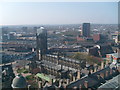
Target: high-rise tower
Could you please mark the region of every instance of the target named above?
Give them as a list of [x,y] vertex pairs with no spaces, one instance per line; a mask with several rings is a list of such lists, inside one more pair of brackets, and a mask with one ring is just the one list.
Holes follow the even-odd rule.
[[82,28],[82,35],[85,37],[90,37],[90,23],[83,23]]
[[37,58],[38,60],[42,60],[42,55],[45,55],[47,52],[47,30],[44,29],[44,27],[39,27],[41,28],[37,29],[36,39],[37,41],[37,45],[36,50],[37,48],[36,52],[37,50]]

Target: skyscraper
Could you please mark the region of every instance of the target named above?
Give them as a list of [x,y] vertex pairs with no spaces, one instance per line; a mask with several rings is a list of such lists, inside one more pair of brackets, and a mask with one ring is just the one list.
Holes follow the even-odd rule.
[[90,23],[83,23],[82,28],[82,35],[85,37],[90,37]]
[[41,28],[37,29],[36,39],[37,41],[37,49],[36,47],[37,51],[36,49],[37,53],[37,57],[39,60],[42,59],[42,55],[46,54],[47,52],[47,30],[44,29],[44,27],[39,27]]

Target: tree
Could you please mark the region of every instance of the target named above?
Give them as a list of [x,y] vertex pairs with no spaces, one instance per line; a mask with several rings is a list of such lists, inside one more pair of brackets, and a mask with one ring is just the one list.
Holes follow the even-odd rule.
[[88,62],[90,64],[95,64],[93,63],[99,64],[102,60],[103,59],[93,56],[92,56],[86,53],[76,52],[78,53],[75,53],[72,57],[72,58],[77,60],[81,62],[81,61],[86,62]]

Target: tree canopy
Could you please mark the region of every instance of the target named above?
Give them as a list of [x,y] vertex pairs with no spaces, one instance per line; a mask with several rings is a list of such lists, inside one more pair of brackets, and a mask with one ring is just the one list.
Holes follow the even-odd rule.
[[71,57],[71,58],[81,61],[85,61],[89,63],[90,64],[95,64],[93,63],[99,64],[101,64],[99,63],[103,60],[102,59],[88,54],[86,53],[76,52],[78,53],[76,53],[72,56]]

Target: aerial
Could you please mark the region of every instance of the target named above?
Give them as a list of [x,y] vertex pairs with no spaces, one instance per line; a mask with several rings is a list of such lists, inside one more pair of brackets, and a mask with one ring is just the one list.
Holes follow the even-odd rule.
[[16,90],[67,90],[65,89],[82,90],[86,89],[95,90],[100,90],[104,89],[117,90],[120,88],[119,82],[120,72],[120,35],[119,12],[120,2],[117,0],[108,0],[102,1],[98,0],[97,2],[93,0],[85,0],[87,1],[77,0],[73,1],[73,0],[68,1],[64,0],[49,0],[51,1],[45,0],[46,1],[38,0],[24,0],[26,1],[20,0],[17,1],[13,0],[2,0],[0,4],[0,60],[0,71],[1,69],[0,86],[1,90],[9,89]]

